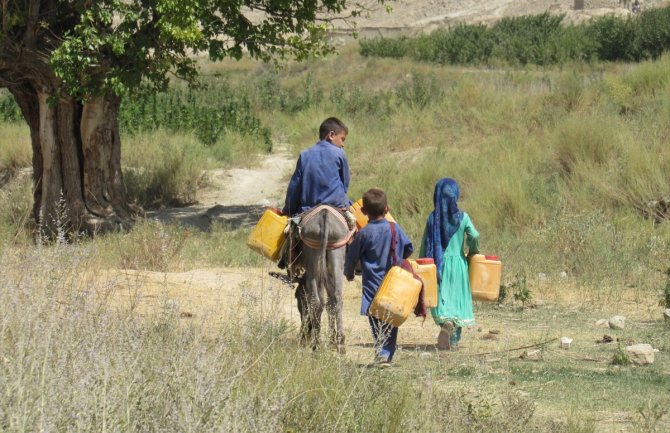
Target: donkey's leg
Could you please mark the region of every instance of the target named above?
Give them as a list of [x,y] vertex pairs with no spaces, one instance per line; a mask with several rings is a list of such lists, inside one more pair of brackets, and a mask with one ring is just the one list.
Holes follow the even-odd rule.
[[345,353],[345,339],[343,323],[343,291],[344,277],[343,272],[346,248],[339,248],[334,250],[329,251],[328,258],[329,271],[328,274],[328,308],[330,339],[330,343],[336,346],[338,353]]
[[314,349],[319,346],[320,326],[320,320],[324,305],[319,295],[317,265],[320,261],[319,255],[319,251],[311,248],[304,248],[303,253],[306,271],[305,276],[305,293],[308,327],[307,327],[309,339]]
[[296,289],[295,295],[301,320],[300,339],[300,344],[304,346],[308,344],[311,340],[312,330],[313,327],[309,311],[309,301],[306,286],[305,276],[303,276],[300,280]]

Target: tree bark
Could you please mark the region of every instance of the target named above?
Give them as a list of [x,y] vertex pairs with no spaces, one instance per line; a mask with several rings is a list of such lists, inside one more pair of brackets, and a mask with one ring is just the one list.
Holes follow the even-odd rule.
[[120,99],[113,95],[94,96],[83,102],[68,96],[56,94],[52,87],[35,82],[24,83],[8,87],[15,98],[29,126],[33,151],[33,173],[34,201],[32,216],[40,230],[49,235],[64,233],[77,233],[93,234],[131,227],[138,210],[129,204],[121,169],[121,145],[118,126],[118,114]]

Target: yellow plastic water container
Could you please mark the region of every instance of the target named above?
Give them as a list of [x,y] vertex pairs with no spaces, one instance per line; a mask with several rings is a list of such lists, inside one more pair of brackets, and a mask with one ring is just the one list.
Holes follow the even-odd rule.
[[469,261],[469,277],[472,296],[473,300],[493,302],[498,300],[501,278],[501,263],[497,256],[488,256],[480,254],[474,254]]
[[421,282],[414,278],[413,274],[405,270],[398,266],[393,266],[388,272],[372,302],[369,311],[371,315],[398,328],[409,316],[418,302],[418,298],[421,290]]
[[[360,199],[350,206],[350,211],[352,212],[356,219],[357,228],[360,230],[368,224],[368,218],[362,211],[363,200]],[[392,222],[396,222],[394,218],[392,217],[390,213],[386,213],[385,219]]]
[[438,296],[437,275],[436,266],[432,258],[419,258],[415,260],[410,260],[414,271],[421,279],[424,285],[424,306],[427,308],[433,308],[437,306],[438,302]]
[[258,252],[267,258],[273,261],[277,261],[283,244],[286,238],[284,231],[288,221],[288,217],[284,215],[280,215],[277,209],[268,208],[263,214],[258,222],[251,232],[247,241],[247,245],[253,250]]

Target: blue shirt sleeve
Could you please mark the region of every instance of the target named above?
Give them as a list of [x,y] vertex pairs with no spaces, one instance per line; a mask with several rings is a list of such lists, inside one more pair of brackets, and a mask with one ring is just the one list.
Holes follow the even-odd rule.
[[355,272],[355,267],[360,258],[361,240],[361,236],[356,236],[352,242],[352,243],[347,246],[346,256],[344,268],[344,274],[347,279],[353,279]]
[[[340,174],[344,188],[345,195],[347,192],[349,187],[350,179],[350,171],[347,158],[342,150],[342,164]],[[351,206],[353,202],[347,197],[345,197],[347,201],[347,207]]]

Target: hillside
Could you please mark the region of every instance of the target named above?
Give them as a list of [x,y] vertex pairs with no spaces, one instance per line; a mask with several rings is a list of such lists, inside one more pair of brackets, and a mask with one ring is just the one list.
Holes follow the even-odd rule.
[[[503,17],[524,15],[539,14],[547,11],[554,14],[564,13],[568,22],[581,22],[595,16],[614,14],[621,16],[630,15],[629,7],[625,8],[616,0],[584,0],[584,10],[574,10],[574,1],[530,0],[464,0],[460,1],[450,0],[400,0],[387,2],[382,6],[375,0],[362,0],[358,2],[369,11],[357,20],[357,27],[362,36],[383,35],[390,35],[404,33],[415,34],[458,23],[486,23],[495,21]],[[667,2],[665,1],[644,1],[643,8],[655,7]],[[345,32],[350,27],[342,23],[336,23],[336,28]],[[389,6],[390,12],[386,11]]]

